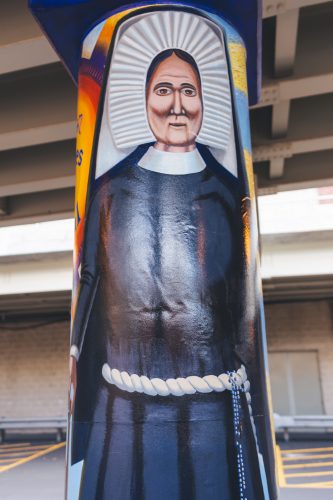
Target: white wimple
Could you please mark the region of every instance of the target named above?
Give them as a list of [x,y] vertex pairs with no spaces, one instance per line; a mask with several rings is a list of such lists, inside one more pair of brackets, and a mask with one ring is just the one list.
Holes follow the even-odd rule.
[[240,387],[242,386],[245,392],[249,392],[250,384],[247,378],[245,367],[242,364],[241,368],[231,374],[222,373],[218,376],[212,375],[208,375],[203,377],[191,376],[184,378],[171,378],[164,380],[157,378],[149,378],[145,376],[140,376],[136,374],[129,375],[125,370],[121,372],[114,368],[112,370],[108,364],[104,364],[102,370],[103,377],[109,383],[115,385],[120,389],[129,392],[134,392],[143,393],[152,396],[160,395],[161,396],[182,396],[186,394],[221,392],[225,390],[232,390],[232,384],[231,379]]
[[117,34],[109,71],[97,152],[97,158],[95,176],[99,177],[125,158],[139,145],[156,141],[149,125],[146,110],[146,78],[148,69],[155,56],[166,49],[177,48],[189,53],[195,60],[200,72],[203,102],[203,117],[201,129],[197,138],[198,142],[207,146],[220,165],[237,177],[237,167],[229,76],[222,30],[212,21],[202,16],[179,11],[170,10],[140,14],[125,21],[121,26]]
[[230,89],[228,71],[223,39],[216,26],[207,19],[186,12],[176,11],[160,11],[142,16],[138,16],[122,29],[113,54],[109,76],[109,122],[117,149],[127,148],[154,141],[155,138],[149,127],[146,115],[146,75],[152,60],[161,52],[168,49],[180,49],[190,54],[197,63],[201,79],[204,110],[202,125],[197,142],[226,151],[230,140],[232,117]]

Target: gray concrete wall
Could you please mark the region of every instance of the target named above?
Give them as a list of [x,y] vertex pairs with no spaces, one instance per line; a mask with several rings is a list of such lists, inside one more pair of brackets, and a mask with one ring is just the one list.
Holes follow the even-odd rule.
[[[69,322],[61,322],[38,327],[38,328],[0,330],[0,416],[16,418],[44,416],[46,417],[65,416],[67,412],[68,360],[69,340]],[[10,328],[26,326],[19,323],[6,325]],[[36,324],[36,320],[30,324]]]
[[295,302],[272,304],[267,305],[265,309],[266,313],[266,317],[268,348],[270,352],[283,351],[317,351],[319,364],[319,373],[320,377],[324,410],[326,414],[333,414],[333,305],[330,301],[321,301]]

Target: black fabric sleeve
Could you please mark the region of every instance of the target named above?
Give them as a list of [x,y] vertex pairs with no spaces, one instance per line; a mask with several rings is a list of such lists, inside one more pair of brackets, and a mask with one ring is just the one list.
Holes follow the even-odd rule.
[[73,346],[77,346],[77,352],[75,356],[77,360],[81,352],[88,323],[99,281],[98,251],[100,231],[100,223],[101,199],[100,192],[97,192],[92,201],[88,209],[88,213],[85,223],[83,249],[81,261],[81,273],[77,301],[74,316],[72,323],[71,342],[71,353],[73,350]]

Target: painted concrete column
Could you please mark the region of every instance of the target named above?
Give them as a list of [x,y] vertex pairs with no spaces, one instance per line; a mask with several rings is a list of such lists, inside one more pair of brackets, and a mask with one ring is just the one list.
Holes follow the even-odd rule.
[[68,499],[103,500],[171,500],[266,499],[276,499],[272,440],[266,378],[267,374],[264,320],[258,263],[258,246],[248,112],[248,72],[251,101],[257,99],[259,10],[258,2],[241,2],[235,7],[230,2],[208,3],[204,8],[190,3],[145,3],[126,6],[123,2],[32,0],[31,7],[78,84],[77,175],[75,208],[76,226],[74,257],[74,281],[70,357],[71,371],[66,494]]

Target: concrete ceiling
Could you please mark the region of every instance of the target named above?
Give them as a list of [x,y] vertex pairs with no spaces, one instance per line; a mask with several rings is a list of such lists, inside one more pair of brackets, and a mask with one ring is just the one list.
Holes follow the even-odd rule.
[[[74,200],[76,89],[26,7],[27,0],[1,0],[0,24],[0,226],[42,220],[72,217]],[[255,167],[259,194],[312,186],[333,185],[333,1],[325,2],[318,0],[264,0],[263,13],[263,89],[261,102],[251,110],[251,119]]]

